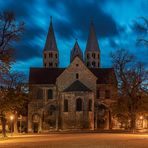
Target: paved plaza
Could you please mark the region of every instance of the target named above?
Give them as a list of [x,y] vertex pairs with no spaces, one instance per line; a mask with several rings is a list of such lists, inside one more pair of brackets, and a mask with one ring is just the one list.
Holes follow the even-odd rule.
[[145,135],[139,134],[117,134],[97,133],[72,133],[70,134],[49,134],[29,135],[25,135],[10,137],[8,139],[2,140],[1,138],[0,143],[0,148],[4,147],[7,148],[148,148],[148,134],[143,134]]

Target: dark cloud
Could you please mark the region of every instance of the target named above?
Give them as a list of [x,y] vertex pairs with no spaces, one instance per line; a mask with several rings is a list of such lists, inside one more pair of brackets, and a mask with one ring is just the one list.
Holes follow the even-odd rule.
[[[65,12],[66,10],[65,16],[69,21],[69,23],[61,23],[61,20],[57,20],[57,30],[60,30],[56,33],[60,33],[60,34],[63,38],[72,37],[76,37],[81,39],[82,40],[86,40],[87,36],[88,36],[90,20],[93,19],[93,20],[95,24],[96,31],[100,39],[101,38],[102,38],[114,36],[118,35],[117,25],[115,21],[110,15],[106,13],[101,9],[100,5],[96,4],[96,2],[90,2],[92,3],[86,2],[84,6],[84,4],[79,2],[80,1],[75,1],[75,5],[73,2],[74,1],[70,1],[66,3],[65,4]],[[63,31],[60,31],[61,29]]]
[[[14,1],[16,2],[12,2],[8,3],[6,9],[10,10],[11,9],[16,13],[19,20],[23,20],[24,21],[26,25],[25,24],[26,29],[22,39],[24,43],[17,43],[20,44],[16,46],[16,52],[17,50],[16,58],[20,60],[30,59],[34,57],[39,57],[39,51],[42,46],[42,49],[44,45],[38,46],[34,40],[38,37],[45,40],[45,39],[47,35],[49,24],[46,24],[42,25],[41,23],[42,19],[40,15],[39,15],[44,9],[47,13],[47,9],[48,11],[47,16],[43,16],[43,17],[47,17],[46,20],[48,20],[50,15],[54,16],[53,17],[53,23],[56,34],[59,38],[59,40],[70,40],[76,38],[80,40],[86,41],[86,40],[88,36],[89,29],[90,19],[93,18],[95,25],[96,31],[98,35],[99,38],[102,38],[114,36],[118,35],[117,26],[115,22],[110,15],[102,11],[100,7],[95,1],[89,2],[89,1],[84,5],[77,0],[74,2],[70,0],[70,1],[65,0],[61,1],[57,0],[56,2],[53,0],[48,0],[46,7],[44,4],[44,8],[40,8],[41,6],[37,5],[34,0],[28,0],[20,2],[19,0]],[[41,12],[37,11],[36,6],[42,10]],[[65,10],[63,14],[60,14],[61,9]],[[55,15],[58,14],[62,16],[60,18]],[[30,52],[30,54],[27,53]]]
[[[20,42],[16,43],[15,48],[16,46],[16,56],[17,60],[23,60],[21,61],[29,60],[33,58],[42,56],[42,50],[44,46],[49,26],[49,19],[51,14],[53,17],[53,23],[57,41],[63,41],[69,45],[64,45],[62,44],[58,45],[59,49],[64,49],[65,56],[69,56],[67,52],[68,50],[63,48],[67,48],[70,50],[73,47],[69,47],[73,44],[69,43],[76,38],[80,41],[80,43],[86,44],[87,37],[88,37],[90,21],[92,17],[93,19],[96,31],[98,38],[104,41],[108,39],[111,48],[115,48],[120,45],[121,42],[123,45],[129,36],[129,30],[134,31],[132,27],[128,23],[125,17],[131,19],[131,17],[139,16],[139,12],[137,8],[140,6],[143,10],[143,14],[146,14],[148,6],[147,1],[131,0],[129,4],[129,1],[130,0],[109,0],[111,1],[105,0],[87,0],[83,1],[79,0],[5,0],[0,3],[1,4],[0,7],[1,11],[6,10],[11,10],[15,12],[16,16],[16,20],[25,22],[25,31]],[[120,11],[114,11],[114,13],[107,11],[105,8],[106,5],[111,6],[111,10],[119,10],[120,5],[124,9],[122,4],[126,5],[124,14],[120,15]],[[68,62],[63,60],[62,63],[65,62],[65,66]],[[127,10],[131,10],[132,12],[127,12]],[[106,54],[105,50],[102,51]],[[104,48],[107,45],[103,45]],[[137,11],[132,11],[136,9]],[[138,14],[133,14],[136,12]],[[82,46],[85,47],[85,45]]]
[[110,38],[109,43],[112,48],[117,48],[118,46],[118,45],[115,40],[111,39]]

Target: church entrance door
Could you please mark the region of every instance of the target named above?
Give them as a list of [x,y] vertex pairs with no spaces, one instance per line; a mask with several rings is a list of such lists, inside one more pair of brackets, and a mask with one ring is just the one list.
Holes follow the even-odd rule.
[[34,133],[38,133],[38,129],[39,125],[38,123],[33,123],[33,131]]

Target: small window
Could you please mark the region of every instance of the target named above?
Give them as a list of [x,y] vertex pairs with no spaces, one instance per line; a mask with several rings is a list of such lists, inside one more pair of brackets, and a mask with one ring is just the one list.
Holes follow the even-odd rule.
[[98,58],[99,60],[100,56],[98,53]]
[[53,65],[53,63],[49,63],[49,67],[52,67]]
[[44,63],[45,68],[46,67],[46,63]]
[[97,66],[96,65],[95,61],[93,61],[92,64],[93,67]]
[[53,54],[51,53],[49,53],[49,57],[52,58],[53,56]]
[[43,90],[39,88],[37,91],[37,99],[43,99]]
[[64,99],[64,112],[68,112],[68,100],[66,99]]
[[95,53],[92,53],[92,57],[95,59],[96,58]]
[[96,96],[98,100],[100,97],[100,90],[97,90]]
[[89,61],[88,63],[87,61],[87,67],[91,66],[90,65]]
[[91,111],[92,111],[92,100],[89,100],[88,105],[88,110]]
[[56,108],[54,105],[50,105],[48,112],[48,114],[52,116],[53,115],[55,114]]
[[76,73],[76,79],[79,79],[79,75],[80,74]]
[[53,93],[52,89],[49,89],[48,92],[48,99],[53,99]]
[[87,55],[87,59],[91,58],[90,57],[89,52]]
[[105,98],[109,99],[110,97],[110,91],[109,90],[105,90]]
[[80,64],[76,64],[76,67],[80,66],[78,65]]
[[100,63],[98,61],[98,67],[100,67]]
[[56,53],[55,56],[56,59],[58,57]]
[[79,97],[76,101],[76,111],[82,111],[82,99],[80,98]]
[[44,53],[44,57],[46,60],[46,53]]
[[57,67],[57,63],[55,63],[55,67]]

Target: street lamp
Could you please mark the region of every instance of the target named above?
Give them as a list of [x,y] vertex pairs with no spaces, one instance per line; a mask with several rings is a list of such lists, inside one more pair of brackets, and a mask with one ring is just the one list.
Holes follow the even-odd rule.
[[13,121],[14,117],[13,115],[10,116],[11,126],[11,135],[12,137],[13,127],[12,129],[13,125]]
[[140,116],[141,128],[143,128],[143,116],[142,115]]

